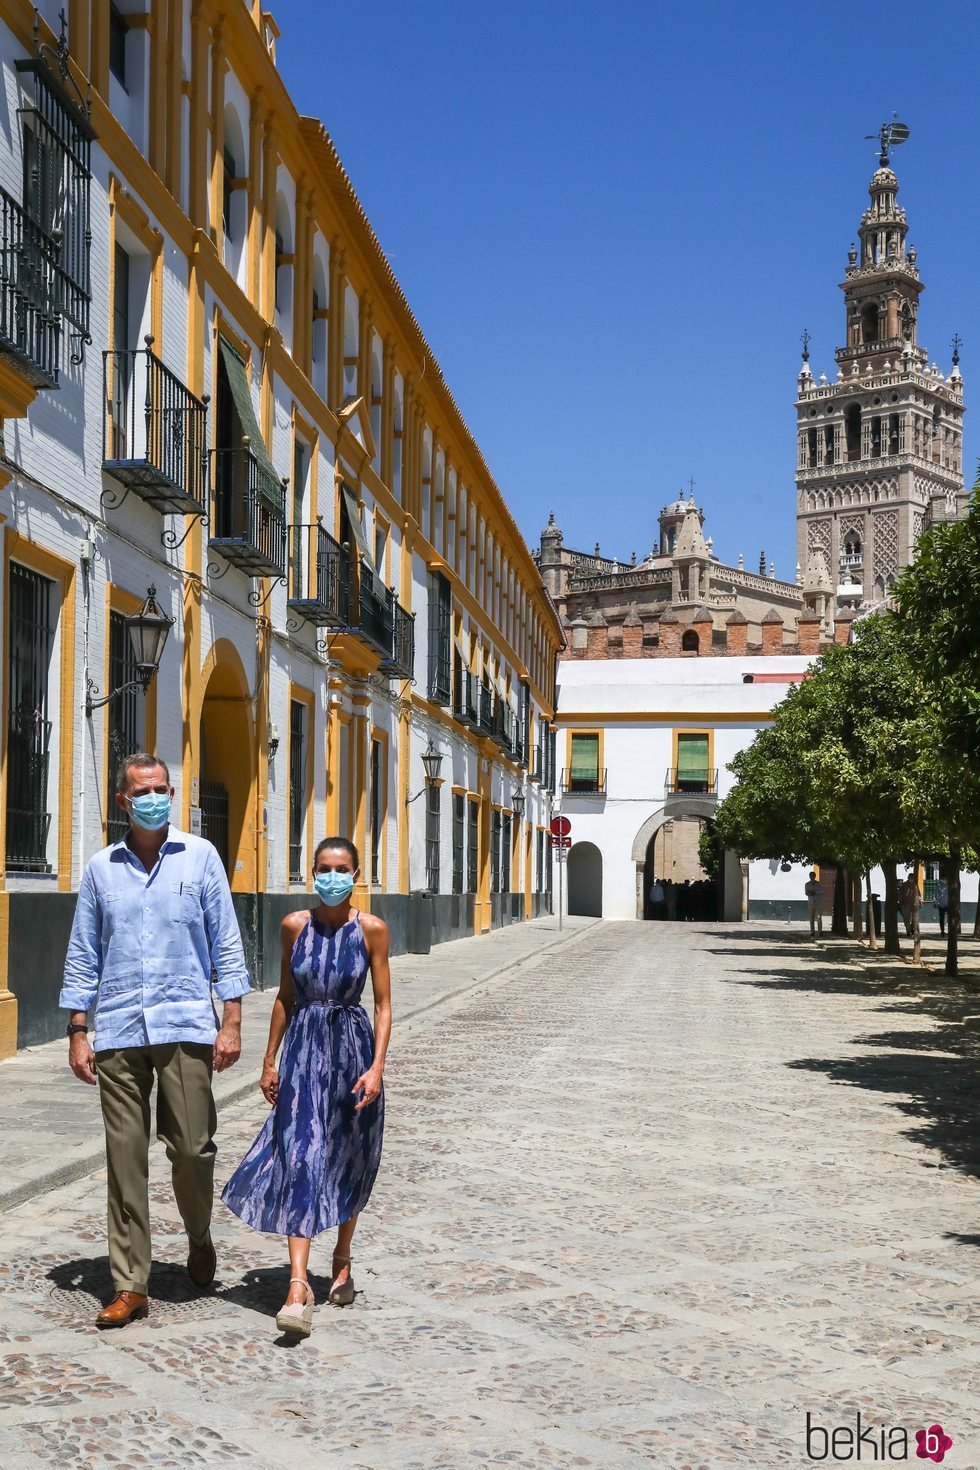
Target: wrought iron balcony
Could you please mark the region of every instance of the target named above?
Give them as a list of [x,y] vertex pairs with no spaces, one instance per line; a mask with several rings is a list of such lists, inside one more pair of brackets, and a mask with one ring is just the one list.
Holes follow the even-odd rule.
[[211,450],[210,549],[220,554],[227,562],[253,577],[269,576],[283,578],[286,574],[286,544],[285,493],[283,485],[261,465],[247,445],[234,449]]
[[400,678],[410,679],[414,678],[415,646],[415,630],[414,615],[407,612],[396,599],[393,599],[393,630],[391,656],[383,661],[380,667],[380,671]]
[[153,337],[145,337],[146,348],[103,352],[103,469],[163,514],[203,514],[205,506],[207,477],[207,400],[196,398],[152,351]]
[[57,281],[58,245],[5,190],[0,189],[0,358],[10,361],[24,380],[35,389],[50,389],[58,386],[61,330]]
[[465,668],[457,679],[454,692],[453,709],[454,717],[461,723],[471,728],[478,726],[478,687],[475,676]]
[[697,794],[717,798],[718,794],[718,770],[705,768],[680,771],[673,767],[668,769],[665,781],[665,799],[672,796]]
[[288,528],[289,564],[288,607],[292,612],[319,627],[346,628],[350,621],[351,582],[349,553],[318,523],[314,525],[295,525]]
[[495,732],[494,692],[489,684],[481,684],[479,690],[478,717],[478,728],[484,733],[493,737]]
[[606,796],[606,767],[587,773],[572,772],[567,769],[563,770],[560,783],[560,790],[562,795],[591,796]]

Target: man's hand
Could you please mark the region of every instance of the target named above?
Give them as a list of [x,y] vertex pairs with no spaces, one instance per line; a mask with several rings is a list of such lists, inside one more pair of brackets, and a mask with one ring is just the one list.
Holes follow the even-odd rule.
[[233,1065],[239,1059],[241,1052],[240,1022],[233,1022],[226,1019],[217,1035],[214,1045],[213,1064],[215,1072],[220,1072]]
[[69,1064],[73,1072],[79,1080],[92,1085],[96,1085],[95,1055],[86,1035],[82,1033],[76,1033],[70,1037],[69,1052]]

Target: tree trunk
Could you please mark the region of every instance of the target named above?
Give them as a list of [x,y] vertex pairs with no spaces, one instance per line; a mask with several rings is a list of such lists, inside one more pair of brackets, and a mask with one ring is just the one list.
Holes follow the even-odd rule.
[[959,853],[955,850],[948,858],[943,860],[942,871],[948,885],[947,938],[947,946],[945,964],[945,975],[952,977],[958,976],[958,945],[961,923],[961,911],[960,900],[961,894]]
[[863,936],[861,881],[860,873],[851,876],[851,887],[853,918],[852,929],[852,937],[856,940],[860,940]]
[[872,902],[871,883],[871,869],[866,871],[867,915],[867,925],[870,949],[875,950],[879,948],[877,931],[875,921],[874,907]]
[[897,864],[895,860],[882,861],[881,865],[885,878],[884,913],[884,953],[894,955],[901,954],[898,923],[899,918]]
[[980,939],[980,901],[976,904],[973,934],[974,939]]
[[846,877],[844,868],[838,864],[835,870],[835,881],[831,932],[833,936],[847,938],[848,932],[846,909]]

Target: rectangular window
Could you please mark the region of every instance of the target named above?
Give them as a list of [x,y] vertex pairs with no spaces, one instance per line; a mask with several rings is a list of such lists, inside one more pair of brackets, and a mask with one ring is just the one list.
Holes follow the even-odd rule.
[[479,868],[479,802],[475,799],[469,799],[467,857],[467,892],[475,894],[478,888]]
[[125,18],[115,4],[110,3],[109,12],[109,63],[111,72],[125,89],[127,85],[126,72],[126,41],[128,32]]
[[300,701],[290,700],[289,798],[289,882],[300,882],[304,879],[303,836],[306,802],[307,736],[307,706]]
[[447,706],[451,701],[452,637],[452,608],[451,585],[447,577],[439,573],[433,573],[430,578],[429,591],[429,698],[436,702]]
[[707,733],[679,733],[677,737],[677,790],[688,792],[704,792],[708,790],[709,773],[708,769],[709,747],[709,737]]
[[441,788],[435,785],[427,786],[426,821],[426,888],[431,893],[439,893],[440,869],[440,830],[441,808]]
[[454,793],[452,798],[453,816],[452,883],[452,894],[462,894],[464,890],[466,796],[460,793]]
[[110,614],[109,639],[109,689],[122,690],[107,705],[108,747],[106,806],[106,841],[112,843],[125,837],[129,824],[128,818],[115,802],[116,778],[120,763],[126,756],[145,749],[146,739],[146,697],[140,688],[123,688],[138,677],[136,659],[125,616],[113,610]]
[[571,739],[570,765],[568,786],[569,792],[596,792],[599,788],[599,734],[572,734]]
[[544,853],[545,833],[540,829],[536,835],[537,840],[536,845],[537,849],[536,858],[536,887],[535,891],[540,892],[544,891],[545,863]]
[[374,548],[374,563],[376,571],[382,579],[386,581],[386,553],[388,537],[388,528],[375,517]]
[[502,815],[501,840],[501,891],[506,894],[511,892],[512,827],[512,816],[509,812]]
[[530,752],[530,738],[531,714],[530,685],[526,680],[522,680],[520,684],[517,741],[517,753],[520,764],[528,766]]
[[491,812],[491,840],[490,853],[491,875],[491,893],[497,893],[501,892],[500,883],[501,813],[496,809]]
[[292,506],[290,538],[290,551],[291,569],[290,582],[293,597],[300,598],[313,595],[315,584],[311,577],[309,589],[303,586],[303,546],[305,515],[307,471],[309,463],[309,450],[304,442],[296,437],[294,444],[292,487]]
[[130,296],[130,257],[124,248],[116,242],[113,259],[112,342],[113,348],[110,417],[111,438],[110,457],[119,460],[128,458],[128,430],[130,418],[129,410],[132,378]]
[[10,562],[9,587],[8,711],[6,825],[6,861],[9,870],[48,872],[47,847],[51,817],[48,807],[49,760],[52,725],[49,715],[49,677],[54,641],[55,583],[18,563]]
[[371,747],[370,793],[370,812],[371,880],[372,885],[380,885],[382,881],[381,848],[385,799],[385,783],[384,742],[372,738]]

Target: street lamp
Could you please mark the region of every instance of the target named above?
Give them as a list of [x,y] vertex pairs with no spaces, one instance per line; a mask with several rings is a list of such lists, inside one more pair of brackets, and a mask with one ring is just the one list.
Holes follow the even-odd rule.
[[105,705],[118,694],[131,688],[142,687],[145,695],[153,676],[157,673],[170,630],[175,620],[163,614],[156,601],[156,589],[151,584],[146,598],[137,612],[124,618],[128,630],[136,668],[136,678],[126,682],[99,699],[93,699],[93,694],[98,694],[98,685],[88,676],[86,686],[85,716],[90,718],[94,710]]
[[414,796],[406,796],[406,805],[418,799],[427,789],[441,784],[440,775],[443,756],[434,746],[430,738],[429,745],[421,757],[425,772],[425,783],[423,789]]
[[271,722],[268,729],[268,757],[270,762],[274,761],[280,744],[280,737],[278,726]]
[[526,794],[523,787],[516,787],[512,796],[512,809],[515,816],[519,821],[523,818],[526,806]]

